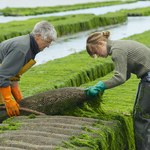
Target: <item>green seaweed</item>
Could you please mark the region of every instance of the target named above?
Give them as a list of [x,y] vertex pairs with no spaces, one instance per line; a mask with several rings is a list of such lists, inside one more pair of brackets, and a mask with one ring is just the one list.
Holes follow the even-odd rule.
[[4,123],[0,124],[0,133],[3,133],[4,131],[11,130],[17,130],[18,129],[20,125],[19,122],[15,122],[13,121],[13,117],[9,118],[2,122]]
[[[69,115],[89,117],[98,119],[98,122],[94,123],[93,126],[89,127],[83,125],[82,129],[87,133],[76,136],[71,137],[69,141],[65,141],[57,148],[59,149],[63,148],[72,149],[79,149],[112,150],[117,150],[124,149],[133,150],[135,149],[134,142],[134,138],[132,116],[132,111],[134,103],[137,87],[139,81],[134,74],[129,81],[115,88],[107,90],[96,98],[90,101],[85,102],[82,106],[76,108],[71,112],[64,112],[64,115],[68,113]],[[107,60],[99,59],[95,60],[88,57],[85,51],[80,53],[71,55],[64,58],[54,60],[42,65],[35,67],[25,74],[25,76],[21,82],[21,87],[27,91],[22,91],[27,94],[29,92],[37,93],[39,89],[42,90],[58,87],[57,83],[58,84],[61,80],[62,86],[71,85],[78,86],[86,88],[95,84],[99,81],[103,81],[109,79],[113,74],[113,66],[109,57]],[[19,127],[19,123],[13,122],[13,117],[3,122],[0,132],[7,130],[15,129],[15,130]],[[149,36],[150,30],[141,34],[129,37],[127,39],[137,39],[143,43],[149,45],[150,36]],[[43,77],[43,79],[39,79],[39,75]],[[32,80],[32,86],[28,83]],[[85,77],[80,80],[82,75]],[[68,80],[64,81],[67,76]],[[54,74],[50,74],[51,71]],[[26,85],[30,85],[27,88]],[[104,68],[100,66],[105,66]],[[46,85],[51,83],[51,85]]]

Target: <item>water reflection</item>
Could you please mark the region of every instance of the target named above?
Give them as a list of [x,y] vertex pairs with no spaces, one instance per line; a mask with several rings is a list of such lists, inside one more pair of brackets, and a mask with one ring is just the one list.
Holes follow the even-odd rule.
[[130,9],[137,8],[146,7],[150,6],[150,1],[137,1],[139,2],[129,4],[125,4],[119,5],[109,6],[103,7],[93,8],[78,10],[71,11],[61,12],[57,13],[47,14],[32,16],[24,16],[18,17],[20,16],[16,17],[6,16],[7,17],[3,16],[0,16],[0,23],[5,23],[5,22],[21,20],[26,20],[32,18],[44,17],[53,16],[60,16],[72,14],[87,14],[92,13],[96,15],[104,14],[108,12],[114,12],[118,10],[125,9]]
[[[64,37],[60,39],[55,43],[51,46],[43,51],[44,52],[39,53],[36,57],[37,64],[35,65],[38,65],[54,59],[64,57],[70,54],[81,51],[85,49],[86,38],[88,34],[94,31],[95,30],[91,30],[89,31],[80,33],[70,36]],[[130,36],[131,35],[141,33],[147,30],[150,30],[150,17],[129,17],[127,23],[122,25],[106,28],[99,28],[96,30],[108,30],[111,32],[111,36],[110,38],[115,40]]]

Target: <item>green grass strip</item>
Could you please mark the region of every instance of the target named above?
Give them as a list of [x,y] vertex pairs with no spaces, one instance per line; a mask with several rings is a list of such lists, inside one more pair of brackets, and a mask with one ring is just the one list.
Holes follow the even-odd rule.
[[84,83],[94,80],[99,77],[105,75],[109,72],[113,70],[113,66],[110,60],[104,61],[95,60],[91,58],[87,54],[84,50],[83,52],[73,54],[63,58],[50,61],[49,62],[32,68],[22,76],[20,83],[23,94],[25,96],[33,95],[33,94],[51,89],[67,86],[78,86]]
[[72,15],[53,17],[47,17],[32,19],[27,20],[23,21],[15,21],[7,23],[0,24],[0,30],[1,28],[0,35],[0,42],[1,42],[10,38],[22,35],[27,34],[31,32],[33,28],[36,23],[42,20],[46,20],[54,25],[57,31],[58,37],[65,35],[71,34],[87,30],[99,27],[121,23],[125,22],[127,20],[127,16],[122,13],[123,14],[117,14],[113,15],[109,14],[107,18],[107,15],[103,15],[97,16],[93,14],[84,14]]
[[50,7],[44,7],[28,8],[10,8],[8,7],[0,10],[0,13],[1,11],[3,15],[8,16],[25,16],[34,15],[50,13],[60,12],[74,10],[82,9],[93,8],[106,6],[115,5],[130,3],[137,2],[135,1],[108,1],[106,2],[97,2],[87,3],[71,5],[56,6]]

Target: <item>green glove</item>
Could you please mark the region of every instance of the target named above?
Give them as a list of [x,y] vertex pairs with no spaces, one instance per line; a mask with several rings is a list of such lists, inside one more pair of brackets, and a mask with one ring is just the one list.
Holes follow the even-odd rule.
[[103,92],[106,88],[105,84],[101,81],[99,82],[94,86],[90,87],[86,89],[85,90],[87,96],[97,96],[99,92]]

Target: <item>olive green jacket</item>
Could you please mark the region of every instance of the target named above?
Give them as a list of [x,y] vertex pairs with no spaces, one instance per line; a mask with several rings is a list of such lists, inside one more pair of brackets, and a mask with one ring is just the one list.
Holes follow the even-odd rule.
[[115,69],[114,72],[114,76],[110,79],[106,81],[104,81],[104,83],[108,89],[122,84],[131,77],[131,73],[136,74],[138,78],[139,78],[147,72],[150,71],[150,48],[149,48],[142,44],[138,42],[129,40],[117,40],[113,41],[108,39],[107,44],[108,55],[110,55],[114,64]]

